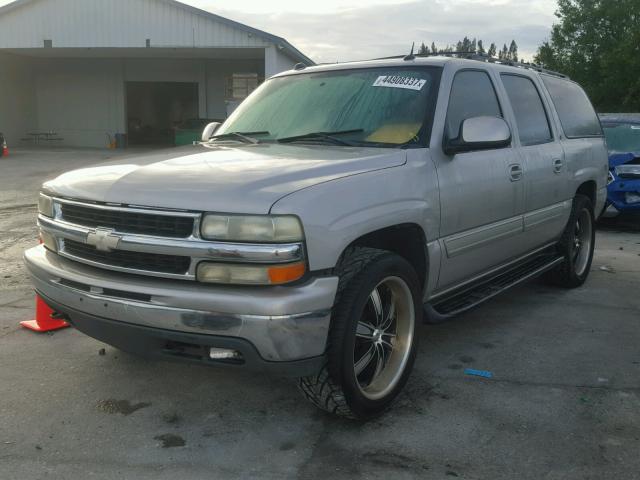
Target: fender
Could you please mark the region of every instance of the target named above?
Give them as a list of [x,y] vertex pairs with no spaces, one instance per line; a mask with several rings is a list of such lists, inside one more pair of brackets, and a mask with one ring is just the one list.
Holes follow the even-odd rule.
[[404,165],[355,175],[320,184],[298,191],[279,200],[271,207],[271,214],[294,214],[300,216],[305,230],[307,250],[310,269],[314,271],[333,268],[344,250],[359,237],[384,228],[401,224],[416,224],[423,229],[427,243],[437,238],[440,211],[437,190],[437,179],[425,149],[407,151],[410,160]]

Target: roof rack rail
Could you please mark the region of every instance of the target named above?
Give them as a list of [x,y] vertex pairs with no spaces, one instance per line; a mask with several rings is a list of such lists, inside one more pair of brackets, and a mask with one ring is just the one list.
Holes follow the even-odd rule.
[[[454,57],[464,59],[480,61],[487,63],[492,63],[537,71],[538,72],[562,78],[568,78],[567,76],[561,73],[551,70],[545,68],[541,65],[533,63],[508,60],[504,60],[490,56],[485,53],[480,53],[472,51],[439,51],[435,53],[419,54],[414,54],[414,57],[421,57],[421,58],[437,56]],[[379,60],[405,59],[407,55],[399,55],[395,56],[385,57],[374,59]]]

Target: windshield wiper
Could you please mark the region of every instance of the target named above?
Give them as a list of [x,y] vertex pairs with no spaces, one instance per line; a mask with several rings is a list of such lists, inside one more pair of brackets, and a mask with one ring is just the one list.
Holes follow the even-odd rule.
[[280,143],[290,143],[298,141],[311,140],[315,139],[328,141],[336,144],[348,146],[353,146],[356,144],[336,137],[336,135],[340,135],[354,133],[359,133],[365,131],[362,129],[350,129],[352,130],[347,130],[328,132],[313,132],[301,135],[281,138],[277,140]]
[[230,132],[211,136],[210,139],[220,139],[231,138],[236,139],[245,143],[258,144],[260,141],[252,136],[257,135],[268,135],[271,133],[267,131],[256,131],[254,132]]

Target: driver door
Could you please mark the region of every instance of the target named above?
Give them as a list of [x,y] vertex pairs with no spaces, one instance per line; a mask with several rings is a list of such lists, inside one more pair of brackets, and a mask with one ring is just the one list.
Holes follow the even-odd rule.
[[[523,253],[519,238],[523,233],[524,192],[523,183],[524,172],[522,163],[512,147],[461,153],[449,156],[444,153],[442,138],[436,134],[432,140],[431,151],[437,169],[441,204],[441,217],[440,236],[442,259],[437,291],[443,291],[482,273]],[[451,91],[442,134],[454,139],[458,136],[462,122],[466,119],[481,116],[492,116],[503,117],[503,112],[490,72],[481,69],[455,71],[451,84]]]

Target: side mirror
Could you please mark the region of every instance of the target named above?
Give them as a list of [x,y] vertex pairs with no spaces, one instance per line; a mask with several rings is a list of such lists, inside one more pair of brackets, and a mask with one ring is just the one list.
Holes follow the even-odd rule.
[[204,128],[201,139],[203,143],[209,141],[217,129],[220,127],[221,123],[219,122],[211,122]]
[[458,137],[454,139],[445,139],[443,150],[448,155],[479,150],[494,149],[508,147],[511,143],[511,134],[509,126],[503,118],[488,116],[481,116],[467,119],[462,122]]

